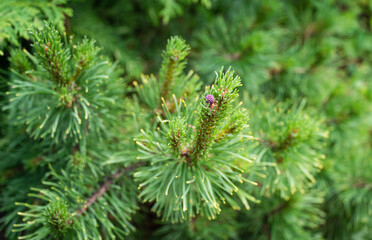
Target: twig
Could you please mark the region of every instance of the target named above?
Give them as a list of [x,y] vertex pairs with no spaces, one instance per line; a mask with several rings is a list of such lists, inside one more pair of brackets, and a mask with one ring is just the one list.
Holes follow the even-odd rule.
[[268,223],[264,223],[262,226],[262,230],[264,233],[267,239],[267,240],[271,240],[271,233],[269,228],[267,224]]
[[266,214],[267,216],[271,216],[282,210],[288,206],[289,205],[289,201],[287,201],[281,204],[275,208],[271,210],[271,211]]
[[264,219],[263,223],[262,228],[261,228],[265,235],[267,239],[267,240],[271,240],[271,231],[268,225],[268,221],[270,216],[274,215],[285,208],[289,205],[289,201],[288,201],[286,202],[285,202],[273,209],[269,212],[264,215]]
[[108,178],[106,182],[102,184],[98,190],[87,200],[86,204],[82,207],[76,211],[77,215],[82,215],[86,211],[89,206],[93,204],[96,200],[104,195],[108,190],[113,181],[120,177],[123,174],[133,170],[143,165],[145,163],[143,162],[139,162],[135,164],[127,167],[123,167],[118,170],[109,178]]

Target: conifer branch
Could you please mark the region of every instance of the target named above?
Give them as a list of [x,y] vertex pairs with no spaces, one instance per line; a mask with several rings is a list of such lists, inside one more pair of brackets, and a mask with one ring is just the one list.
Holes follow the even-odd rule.
[[270,230],[267,223],[263,223],[262,228],[261,226],[262,231],[265,235],[267,239],[267,240],[271,240],[271,235]]
[[[69,240],[147,238],[180,240],[185,239],[222,240],[244,238],[275,240],[298,239],[370,239],[372,226],[372,131],[371,119],[372,83],[369,78],[371,71],[371,5],[368,0],[348,1],[274,1],[215,1],[216,5],[212,11],[191,4],[199,2],[206,7],[212,0],[116,1],[109,5],[106,1],[32,0],[0,0],[0,69],[0,167],[0,238],[29,240],[52,239]],[[218,74],[215,85],[200,93],[200,87],[213,81],[211,73],[221,66],[231,66],[242,78],[244,86],[240,104],[230,104],[235,94],[230,74]],[[171,37],[163,53],[160,72],[140,76],[144,69],[152,69],[159,61],[152,61],[160,51],[159,41],[174,33],[194,37],[191,70],[186,72],[189,47],[181,37]],[[82,39],[85,35],[96,40],[103,49],[102,55],[92,40]],[[245,129],[249,120],[242,107],[248,108],[250,129]],[[133,81],[134,88],[125,84],[127,80]],[[144,217],[151,224],[142,225]],[[149,218],[149,210],[157,214]],[[48,19],[55,23],[43,24]],[[161,19],[166,26],[159,26]]]
[[98,198],[102,197],[105,193],[109,190],[110,186],[113,182],[124,174],[133,170],[145,164],[145,162],[139,162],[127,167],[123,167],[119,169],[104,182],[97,191],[92,194],[89,198],[84,206],[77,210],[76,213],[78,215],[82,215],[87,209],[90,206],[96,202]]
[[215,104],[217,105],[214,110],[212,114],[208,113],[207,111],[201,116],[198,130],[196,138],[193,144],[192,153],[191,152],[192,160],[195,161],[207,153],[208,149],[208,147],[214,140],[213,131],[215,127],[219,124],[218,119],[219,121],[219,114],[221,110],[221,109],[224,105],[220,103],[221,104]]
[[175,67],[177,66],[177,64],[178,56],[173,56],[169,57],[169,65],[167,66],[167,70],[165,75],[164,78],[161,94],[161,96],[165,99],[167,99],[169,95],[170,90],[173,84]]
[[268,217],[273,215],[277,213],[285,208],[289,205],[289,201],[286,201],[275,208],[273,209],[264,216],[268,216]]
[[170,130],[168,135],[169,143],[172,149],[175,156],[179,157],[183,152],[181,147],[185,144],[184,143],[186,132],[187,127],[186,126],[185,120],[181,118],[176,118],[171,120],[169,124]]
[[160,96],[166,100],[167,100],[170,94],[172,88],[174,84],[178,81],[183,80],[179,78],[183,75],[183,70],[186,66],[186,58],[189,53],[190,47],[186,44],[184,40],[178,37],[173,37],[168,40],[168,43],[166,49],[163,53],[162,58],[163,56],[163,61],[162,66],[160,72],[160,80],[162,84],[161,88],[161,92]]
[[221,125],[231,108],[231,103],[237,96],[237,92],[236,88],[240,85],[240,77],[233,77],[233,73],[228,70],[225,74],[221,71],[217,76],[216,83],[212,87],[209,94],[205,96],[205,99],[202,99],[202,107],[198,122],[197,128],[192,146],[191,153],[190,153],[192,161],[196,161],[201,158],[204,158],[208,155],[209,149],[212,145],[218,134],[224,135],[223,130],[219,133],[217,128]]
[[274,215],[285,208],[289,205],[289,201],[286,201],[270,211],[263,216],[263,223],[261,227],[262,231],[265,235],[267,239],[267,240],[271,240],[271,233],[269,225],[269,217],[273,216]]

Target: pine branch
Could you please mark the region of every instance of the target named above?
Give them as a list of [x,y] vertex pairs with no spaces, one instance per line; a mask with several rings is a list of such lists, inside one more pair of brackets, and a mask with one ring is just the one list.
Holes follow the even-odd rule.
[[145,164],[145,162],[139,162],[137,163],[127,167],[123,167],[119,169],[111,176],[107,179],[105,183],[103,183],[97,191],[93,194],[91,196],[87,201],[87,203],[82,207],[76,211],[77,215],[82,215],[87,209],[90,206],[96,202],[98,198],[102,197],[105,193],[109,190],[110,186],[113,182],[124,174],[133,170]]
[[178,37],[173,37],[168,40],[166,49],[162,55],[163,60],[159,76],[162,83],[161,92],[161,96],[167,101],[173,86],[177,81],[182,81],[184,77],[182,77],[184,68],[186,67],[187,60],[186,58],[190,51],[190,47],[186,44],[184,40]]
[[273,209],[265,215],[265,216],[269,217],[277,213],[285,208],[289,205],[289,201],[286,201],[275,208]]
[[83,150],[88,135],[97,137],[106,136],[108,125],[102,123],[110,123],[115,124],[115,110],[119,108],[119,96],[124,92],[120,85],[122,81],[119,77],[120,71],[110,61],[105,61],[99,53],[99,49],[92,40],[85,39],[76,45],[72,39],[67,40],[65,35],[61,35],[54,27],[46,22],[43,30],[37,29],[31,31],[33,43],[33,52],[23,51],[12,51],[11,60],[17,60],[13,66],[10,83],[12,87],[8,94],[11,99],[5,108],[9,109],[9,116],[16,116],[17,120],[13,125],[27,126],[27,132],[34,138],[50,139],[57,144],[61,142],[79,142]]
[[198,160],[198,159],[207,157],[209,150],[219,133],[218,128],[223,122],[231,109],[231,103],[237,96],[237,87],[240,86],[240,78],[237,76],[233,76],[234,72],[228,70],[225,74],[221,71],[217,76],[216,83],[211,87],[210,92],[202,101],[202,109],[199,116],[197,130],[195,134],[190,155],[193,162]]
[[[249,202],[260,202],[242,188],[237,187],[245,181],[251,184],[257,185],[241,176],[243,171],[236,162],[237,158],[244,160],[251,164],[251,161],[245,153],[232,153],[252,138],[246,135],[242,136],[237,135],[245,125],[247,120],[244,108],[239,110],[241,103],[233,109],[234,101],[238,96],[238,89],[241,79],[229,70],[224,72],[222,68],[217,74],[215,83],[207,89],[201,99],[197,98],[190,105],[182,100],[178,101],[174,96],[175,112],[169,113],[167,106],[163,105],[164,114],[167,119],[158,118],[161,127],[155,133],[142,131],[142,138],[136,139],[140,154],[139,159],[149,159],[151,164],[141,168],[133,175],[139,183],[138,189],[142,189],[138,197],[144,201],[155,201],[152,209],[165,220],[173,222],[183,222],[194,218],[198,215],[206,216],[210,220],[214,219],[222,212],[221,204],[230,204],[233,209],[237,210],[242,209],[237,201],[241,201],[246,210],[250,209]],[[232,137],[226,147],[219,143],[214,149],[214,139],[219,135],[222,141]],[[233,196],[235,193],[238,197]]]
[[177,65],[178,56],[174,56],[169,57],[169,65],[168,63],[166,74],[165,74],[162,88],[161,95],[164,99],[167,99],[174,81],[175,69]]
[[363,182],[363,181],[359,179],[357,182],[352,185],[354,188],[364,188],[370,190],[368,189],[372,189],[372,185],[371,183]]
[[261,227],[262,231],[265,235],[267,239],[267,240],[271,240],[272,237],[271,236],[270,228],[268,224],[269,218],[270,217],[274,215],[285,208],[289,205],[289,201],[286,201],[270,211],[263,216],[263,223]]
[[268,223],[264,223],[262,226],[262,228],[261,228],[263,233],[264,233],[267,239],[267,240],[271,240],[271,235],[270,230],[267,224]]
[[16,46],[20,46],[20,38],[29,39],[28,30],[33,27],[42,27],[42,21],[46,19],[52,20],[59,30],[63,31],[65,30],[64,23],[65,19],[72,15],[72,9],[63,7],[69,1],[65,0],[52,1],[46,0],[36,0],[32,1],[24,0],[15,1],[11,0],[2,0],[0,3],[0,45],[0,54],[2,53],[2,49],[10,44]]

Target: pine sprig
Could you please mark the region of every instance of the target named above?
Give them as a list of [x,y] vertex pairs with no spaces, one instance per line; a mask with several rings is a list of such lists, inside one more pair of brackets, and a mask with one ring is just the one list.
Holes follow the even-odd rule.
[[168,41],[166,49],[162,55],[163,62],[159,74],[160,83],[162,84],[161,91],[161,95],[164,99],[168,99],[171,90],[175,82],[180,78],[187,63],[186,58],[190,51],[190,47],[186,44],[184,40],[178,37],[171,37]]
[[[255,198],[238,186],[245,182],[255,184],[245,179],[241,174],[244,170],[238,167],[235,158],[249,162],[245,169],[251,170],[249,166],[251,162],[247,157],[235,153],[230,148],[240,148],[247,141],[253,139],[237,135],[238,131],[231,135],[231,140],[224,146],[216,146],[215,152],[212,146],[217,135],[226,133],[219,127],[225,120],[229,122],[238,120],[236,115],[232,120],[228,116],[234,102],[238,96],[236,88],[241,85],[239,77],[235,77],[230,70],[225,73],[221,70],[216,79],[216,83],[206,91],[201,100],[193,102],[189,105],[174,98],[175,111],[176,118],[163,104],[165,116],[171,121],[159,119],[161,128],[154,133],[142,131],[142,137],[136,139],[140,153],[139,160],[145,160],[150,162],[149,166],[140,167],[134,176],[139,183],[141,201],[156,201],[151,209],[164,219],[174,222],[190,220],[199,214],[213,220],[221,211],[221,204],[228,204],[237,210],[241,208],[239,201],[246,209],[250,209],[248,201],[259,202]],[[199,141],[194,141],[202,134],[206,135],[206,132],[210,132],[210,142],[207,143],[208,149],[192,148],[197,144],[204,144],[200,136]],[[210,118],[215,120],[209,127],[197,126],[203,121]],[[195,119],[195,109],[200,110],[199,119]],[[204,157],[193,158],[197,154]],[[245,117],[239,120],[244,121]],[[193,150],[198,149],[199,153]],[[237,197],[233,197],[235,192]]]
[[65,86],[69,84],[70,80],[68,77],[69,72],[71,71],[69,63],[71,56],[70,49],[64,47],[59,33],[52,24],[52,27],[47,23],[45,23],[44,29],[29,32],[32,37],[34,53],[38,61],[38,63],[42,64],[43,68],[50,74],[50,78],[54,80],[58,86]]
[[[113,239],[117,237],[126,237],[134,228],[130,222],[131,216],[137,208],[136,201],[136,192],[134,186],[125,175],[139,165],[126,167],[118,170],[108,179],[104,179],[104,171],[99,172],[101,159],[91,159],[86,156],[79,156],[87,159],[87,165],[77,172],[73,170],[77,164],[73,158],[70,166],[58,173],[51,167],[51,177],[47,180],[43,181],[44,188],[32,188],[28,196],[34,198],[34,204],[22,203],[15,203],[19,206],[23,206],[25,209],[17,214],[21,216],[24,223],[14,224],[13,232],[20,232],[20,239],[34,240],[32,239],[56,239],[54,238],[75,240],[82,239],[97,239],[108,238]],[[119,187],[118,182],[120,178],[125,178],[126,186]],[[94,188],[99,185],[98,179],[103,179],[102,185],[94,192]],[[91,175],[91,177],[81,178],[86,174]]]
[[228,71],[224,74],[221,70],[217,76],[215,84],[214,84],[201,101],[201,110],[198,119],[197,127],[194,136],[191,153],[191,160],[195,162],[201,158],[206,158],[208,155],[209,149],[215,140],[217,133],[219,127],[231,109],[231,104],[238,95],[236,88],[241,85],[239,77],[234,77],[232,72]]
[[47,23],[45,23],[44,29],[32,32],[34,42],[33,47],[35,53],[24,52],[20,54],[19,50],[11,59],[17,59],[18,63],[12,71],[11,87],[9,92],[10,104],[4,108],[10,111],[10,118],[15,119],[14,124],[21,126],[26,126],[27,131],[33,138],[47,138],[56,143],[65,142],[75,142],[82,141],[83,147],[88,134],[93,134],[100,138],[106,132],[107,122],[114,123],[113,110],[117,108],[115,104],[122,92],[119,77],[120,72],[116,70],[114,65],[104,60],[99,60],[98,50],[94,45],[93,41],[85,40],[74,46],[72,40],[62,40],[58,31]]
[[274,164],[274,167],[269,167],[266,175],[268,176],[262,180],[261,194],[268,195],[279,192],[282,198],[288,198],[297,191],[303,192],[306,188],[316,183],[315,174],[323,168],[322,160],[323,162],[326,156],[321,153],[325,141],[328,137],[329,132],[322,129],[322,121],[316,120],[303,110],[305,102],[298,106],[292,106],[287,103],[278,103],[276,108],[269,107],[268,102],[264,101],[260,103],[255,103],[257,112],[253,113],[252,129],[255,129],[260,136],[260,141],[252,151],[257,154],[257,162],[261,162]]
[[[212,0],[113,1],[19,0],[3,0],[0,4],[0,53],[12,57],[0,59],[0,103],[3,110],[0,114],[0,235],[4,233],[6,239],[64,239],[72,240],[95,239],[227,239],[270,240],[305,239],[330,240],[371,239],[372,219],[371,201],[372,95],[371,66],[372,62],[371,5],[368,0],[314,0],[292,1],[259,0],[213,1],[213,10],[194,4],[198,2],[209,8]],[[229,104],[225,114],[223,100],[208,88],[204,94],[198,91],[202,83],[192,70],[185,72],[189,46],[179,37],[171,38],[163,55],[163,63],[159,73],[139,76],[143,69],[151,71],[160,63],[159,53],[163,40],[171,34],[183,35],[191,40],[193,65],[206,84],[213,82],[213,71],[221,66],[231,66],[242,78],[244,93]],[[85,35],[95,39],[105,53],[125,66],[125,75],[99,55],[101,51]],[[120,75],[130,80],[135,89],[125,97]],[[43,19],[53,20],[57,26],[44,26]],[[141,211],[134,215],[138,200],[142,202]],[[245,215],[232,210],[251,208]],[[148,212],[152,208],[162,222]],[[72,31],[81,41],[69,38]],[[140,230],[128,237],[134,231],[134,224]],[[27,200],[29,187],[34,189]],[[33,29],[34,38],[26,29]]]
[[231,116],[221,127],[220,133],[217,135],[214,141],[217,142],[222,142],[227,140],[233,137],[242,131],[243,128],[249,126],[247,125],[248,121],[248,114],[245,109],[241,109],[239,106],[243,103],[241,102],[237,108],[232,111]]
[[172,98],[173,94],[177,98],[184,98],[187,96],[193,95],[199,90],[200,84],[198,76],[192,71],[189,71],[187,75],[183,72],[187,64],[187,58],[190,48],[182,38],[178,37],[172,37],[168,40],[166,48],[162,55],[162,64],[159,73],[158,79],[153,75],[141,75],[142,84],[134,83],[137,92],[143,102],[149,107],[157,112],[161,111],[162,100],[166,106],[167,104],[168,110],[173,111],[174,105],[172,105]]
[[43,19],[53,20],[60,31],[64,31],[64,22],[65,16],[71,16],[73,11],[69,8],[63,7],[67,2],[67,0],[52,0],[54,1],[40,0],[31,1],[25,0],[17,1],[9,0],[5,0],[0,2],[0,49],[1,49],[9,43],[16,46],[19,46],[19,37],[29,39],[28,29],[36,26],[41,28]]
[[185,144],[185,137],[187,130],[185,119],[179,118],[174,118],[176,119],[172,119],[169,123],[169,131],[168,135],[169,143],[172,148],[173,152],[174,153],[176,157],[180,157],[182,153],[183,149],[182,148]]

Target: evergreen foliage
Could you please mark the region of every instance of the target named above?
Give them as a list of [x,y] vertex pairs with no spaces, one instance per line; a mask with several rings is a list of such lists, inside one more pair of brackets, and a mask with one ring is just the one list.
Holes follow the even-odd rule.
[[42,27],[42,19],[49,19],[54,21],[59,30],[64,30],[64,20],[65,16],[72,16],[72,12],[70,8],[61,6],[67,3],[67,0],[55,0],[51,1],[41,0],[23,0],[19,1],[5,0],[0,3],[0,54],[2,49],[10,43],[19,47],[19,37],[29,39],[28,29],[34,26]]
[[97,57],[99,49],[95,47],[93,42],[86,39],[77,45],[73,45],[72,40],[67,40],[63,43],[57,29],[46,24],[44,28],[30,33],[33,37],[33,53],[13,50],[10,60],[13,64],[9,93],[11,103],[3,109],[9,109],[9,115],[17,125],[27,125],[26,131],[34,138],[49,138],[56,143],[70,141],[85,143],[87,134],[95,134],[98,140],[107,132],[105,122],[114,122],[111,109],[115,108],[115,102],[120,94],[120,89],[115,82],[119,78],[118,74],[113,70],[115,66],[111,65],[108,61]]
[[372,2],[368,0],[282,0],[238,0],[232,1],[190,0],[132,1],[2,0],[0,7],[0,239],[62,239],[66,240],[105,239],[175,239],[329,240],[372,239],[372,121],[371,40]]
[[[234,208],[239,209],[240,207],[233,195],[234,191],[247,210],[249,207],[248,200],[256,201],[254,197],[237,187],[237,183],[241,184],[245,179],[240,175],[244,171],[237,166],[236,159],[251,162],[247,157],[231,152],[242,146],[242,142],[246,142],[253,137],[247,136],[237,136],[222,143],[215,141],[217,135],[222,134],[224,130],[220,126],[224,121],[229,122],[228,114],[234,99],[237,95],[236,88],[240,83],[240,79],[233,76],[233,72],[229,71],[224,73],[220,71],[216,78],[215,84],[206,92],[215,95],[216,102],[211,104],[206,102],[204,95],[195,107],[183,101],[174,102],[177,116],[172,118],[167,108],[164,109],[170,124],[167,126],[168,120],[159,119],[161,128],[153,134],[142,131],[144,137],[137,139],[137,143],[145,155],[140,155],[138,159],[150,159],[151,164],[140,168],[134,175],[136,181],[140,182],[139,188],[143,189],[139,196],[145,201],[156,201],[152,209],[165,219],[175,222],[193,218],[199,213],[213,220],[221,210],[220,205],[228,203]],[[196,116],[196,112],[201,112]],[[166,135],[162,138],[162,133]]]

